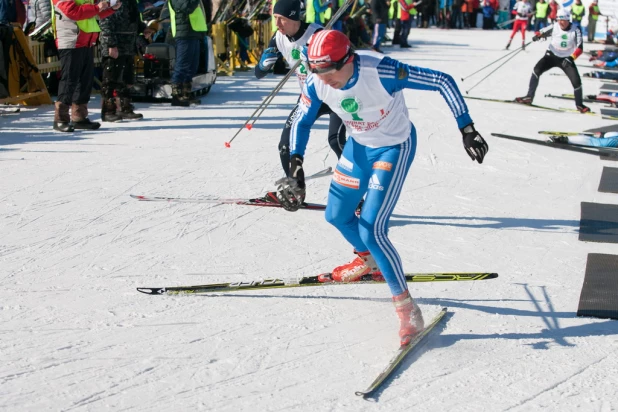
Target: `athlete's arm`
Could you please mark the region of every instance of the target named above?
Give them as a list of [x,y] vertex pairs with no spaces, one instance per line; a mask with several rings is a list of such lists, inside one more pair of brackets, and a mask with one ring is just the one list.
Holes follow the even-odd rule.
[[572,59],[574,60],[578,58],[583,52],[583,37],[580,29],[576,28],[575,30],[576,36],[575,40],[577,45],[576,48],[570,57],[574,58]]
[[468,108],[455,82],[451,76],[445,73],[424,68],[408,65],[385,56],[378,66],[378,71],[383,87],[391,94],[406,88],[422,90],[439,91],[442,96],[448,105],[455,118],[460,129],[472,123],[472,119],[468,113]]
[[260,79],[266,76],[281,54],[277,47],[276,38],[276,32],[270,40],[267,48],[263,52],[259,63],[255,66],[254,73],[256,78]]
[[318,97],[313,84],[315,77],[311,73],[307,78],[305,82],[298,106],[297,115],[294,119],[291,127],[290,138],[290,156],[297,154],[304,158],[306,148],[309,138],[310,130],[317,118],[318,112],[322,102]]

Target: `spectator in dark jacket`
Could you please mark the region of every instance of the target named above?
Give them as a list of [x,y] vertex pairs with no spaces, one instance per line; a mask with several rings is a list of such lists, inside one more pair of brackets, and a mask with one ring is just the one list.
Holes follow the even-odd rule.
[[386,33],[386,25],[389,19],[390,0],[371,0],[371,10],[375,21],[372,42],[372,49],[377,52],[382,53],[380,48],[380,44]]
[[26,11],[24,6],[21,0],[0,0],[0,24],[8,25],[11,23],[19,23],[21,27],[24,25],[26,18]]
[[[142,115],[134,112],[130,94],[131,86],[134,82],[134,58],[137,52],[136,42],[138,34],[146,30],[146,25],[141,20],[137,2],[130,0],[126,0],[116,13],[100,22],[101,31],[100,42],[100,49],[102,57],[103,77],[101,89],[102,105],[101,117],[104,122],[115,122],[123,119],[132,120],[143,119]],[[120,98],[120,109],[117,113],[115,96]]]
[[199,66],[200,52],[200,47],[207,30],[205,10],[201,0],[168,0],[168,5],[171,23],[171,31],[176,43],[176,60],[172,77],[172,106],[189,106],[192,87],[192,78],[196,73]]

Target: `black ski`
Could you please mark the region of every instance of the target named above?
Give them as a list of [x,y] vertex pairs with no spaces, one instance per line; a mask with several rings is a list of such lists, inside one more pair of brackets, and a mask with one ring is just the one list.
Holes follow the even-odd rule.
[[425,329],[416,336],[408,345],[400,347],[394,357],[389,362],[386,367],[366,390],[354,392],[355,394],[364,398],[371,397],[386,381],[397,369],[401,364],[403,360],[419,346],[433,329],[437,326],[447,313],[447,308],[443,308],[439,313]]
[[[290,288],[310,286],[324,286],[348,284],[376,284],[385,283],[382,281],[376,281],[372,279],[371,275],[366,275],[361,281],[348,283],[340,282],[333,282],[323,283],[318,281],[318,276],[303,277],[299,279],[268,279],[246,282],[237,282],[184,286],[160,287],[137,287],[139,292],[151,295],[169,295],[211,293],[229,292],[249,290],[268,289]],[[406,278],[407,282],[436,282],[459,281],[471,281],[493,279],[498,277],[498,273],[487,273],[479,272],[465,273],[414,273],[406,274]]]

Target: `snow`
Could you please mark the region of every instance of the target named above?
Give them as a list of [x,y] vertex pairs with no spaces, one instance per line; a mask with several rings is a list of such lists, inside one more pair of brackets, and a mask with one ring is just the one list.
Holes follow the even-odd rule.
[[[146,120],[104,125],[99,132],[53,133],[51,107],[23,108],[20,115],[0,117],[0,276],[3,286],[0,296],[0,411],[84,410],[341,411],[618,410],[618,321],[575,317],[588,253],[618,254],[618,245],[577,241],[581,201],[618,204],[617,195],[597,192],[603,166],[617,166],[589,155],[494,138],[489,133],[504,133],[541,139],[538,129],[577,131],[613,123],[599,117],[545,111],[513,105],[468,100],[471,116],[491,148],[482,166],[467,158],[453,117],[438,92],[404,91],[419,136],[418,152],[391,223],[390,237],[400,252],[406,272],[462,271],[498,271],[499,279],[475,282],[410,284],[427,320],[447,306],[451,315],[418,355],[411,357],[374,403],[353,395],[369,385],[394,353],[398,343],[398,323],[386,285],[343,285],[183,297],[145,296],[134,289],[140,286],[165,286],[315,275],[353,258],[351,248],[319,212],[204,204],[146,203],[131,199],[128,194],[191,197],[254,197],[274,188],[274,181],[282,175],[277,150],[281,126],[299,95],[296,82],[290,81],[251,131],[243,130],[228,150],[224,146],[281,78],[255,80],[249,72],[220,78],[201,106],[189,108],[137,104]],[[446,71],[457,79],[463,94],[487,71],[460,83],[460,79],[503,55],[509,32],[414,30],[411,35],[413,49],[386,48],[387,54],[404,62]],[[525,94],[532,68],[547,45],[535,43],[474,89],[469,95],[509,98]],[[337,163],[326,142],[326,120],[319,120],[310,142],[305,165],[308,174]],[[544,93],[572,93],[567,77],[543,75],[536,104],[573,108],[573,102],[544,98]],[[324,203],[330,179],[309,182],[307,201]],[[596,93],[601,82],[584,78],[584,94]],[[98,97],[90,104],[92,118],[98,119]],[[583,55],[578,62],[581,73],[588,64]]]

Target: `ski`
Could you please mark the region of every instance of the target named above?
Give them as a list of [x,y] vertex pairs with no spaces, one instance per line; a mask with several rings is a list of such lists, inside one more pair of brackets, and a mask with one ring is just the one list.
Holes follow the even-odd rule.
[[520,103],[514,100],[494,99],[480,97],[470,96],[463,96],[467,99],[479,100],[484,101],[503,103],[516,104],[516,105],[529,107],[546,110],[558,112],[563,112],[571,110],[569,109],[562,109],[554,108],[532,104],[528,104]]
[[394,357],[389,362],[386,367],[366,390],[354,392],[356,395],[364,398],[368,398],[377,391],[396,370],[401,364],[404,359],[417,348],[421,347],[420,345],[432,330],[437,326],[447,313],[447,308],[443,308],[427,327],[425,327],[408,345],[400,347]]
[[[561,108],[556,108],[531,104],[520,103],[514,100],[490,99],[486,98],[467,96],[463,96],[467,99],[472,99],[486,101],[513,104],[551,111],[565,113],[580,113],[577,109]],[[581,113],[582,114],[593,115],[597,115],[598,113],[590,111],[585,113]]]
[[[606,99],[601,96],[592,95],[588,95],[583,98],[583,102],[594,103],[605,103],[614,104],[614,101],[609,95]],[[560,95],[546,94],[545,97],[560,99],[565,100],[574,100],[574,96],[571,94],[564,94]]]
[[[318,281],[318,276],[303,277],[299,279],[267,279],[255,281],[243,282],[217,283],[200,285],[184,286],[160,287],[137,287],[139,292],[151,295],[173,295],[228,292],[251,290],[290,288],[312,286],[320,286],[366,284],[380,284],[385,282],[373,280],[372,275],[366,275],[361,281],[345,283],[346,282],[331,282],[323,283]],[[498,273],[485,273],[481,272],[467,273],[414,273],[406,274],[406,278],[407,282],[435,282],[458,281],[471,281],[493,279],[498,277]]]
[[18,107],[11,106],[7,105],[3,105],[1,106],[0,107],[0,114],[13,114],[20,113],[20,108]]
[[588,132],[582,132],[560,131],[549,131],[544,130],[537,132],[540,134],[554,136],[569,136],[584,135],[594,137],[600,137],[601,133],[597,132],[598,133]]
[[[142,201],[174,202],[179,203],[197,203],[220,204],[228,204],[250,206],[270,207],[281,208],[283,207],[276,198],[276,192],[270,192],[260,198],[248,198],[244,199],[240,198],[236,199],[232,198],[190,198],[170,197],[158,196],[138,195],[130,194],[130,197]],[[316,179],[332,175],[332,166],[327,168],[305,178],[305,181]],[[325,210],[327,205],[310,203],[303,203],[300,209],[315,210]]]
[[[131,197],[140,201],[152,201],[182,203],[197,203],[220,204],[227,204],[249,206],[251,206],[282,208],[283,206],[270,196],[268,195],[262,198],[243,199],[213,198],[189,198],[167,197],[136,195],[130,194]],[[327,205],[311,203],[303,203],[299,209],[316,210],[325,210]]]
[[561,144],[550,142],[533,139],[522,137],[503,134],[497,133],[492,133],[491,132],[492,136],[506,139],[529,143],[539,145],[582,153],[585,153],[593,155],[614,155],[611,153],[616,152],[616,149],[606,148],[601,148],[568,144]]

